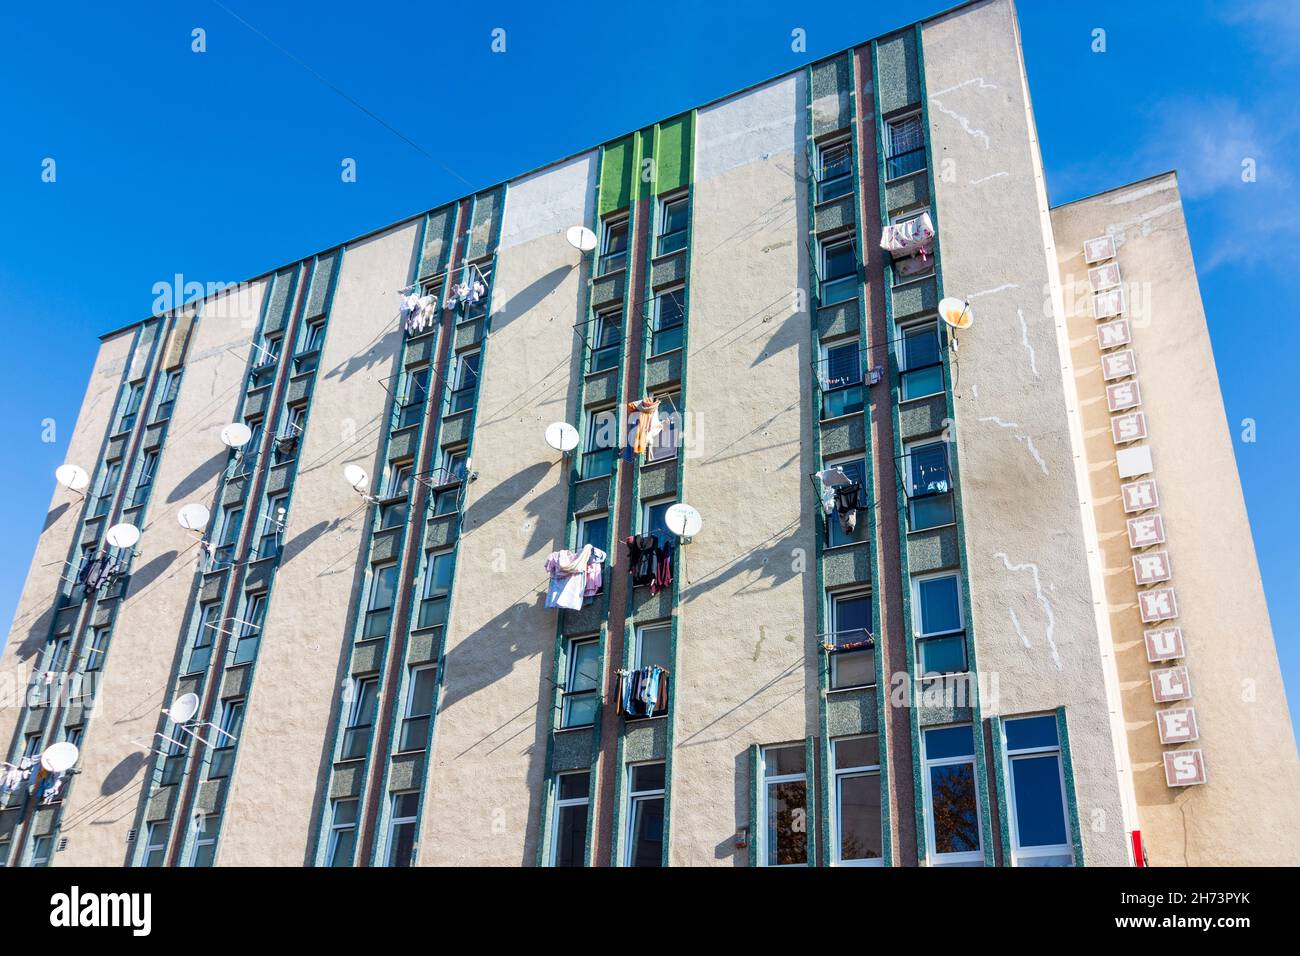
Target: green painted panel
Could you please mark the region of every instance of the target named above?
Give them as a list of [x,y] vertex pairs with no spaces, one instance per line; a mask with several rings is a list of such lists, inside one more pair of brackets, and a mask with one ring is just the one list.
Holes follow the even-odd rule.
[[813,65],[810,70],[812,117],[813,136],[848,128],[851,122],[850,93],[852,87],[851,71],[848,54],[844,54]]
[[655,187],[656,194],[661,194],[681,188],[691,182],[691,116],[688,114],[659,125],[656,168],[657,180]]
[[908,568],[913,575],[960,566],[960,554],[955,525],[947,527],[907,533],[907,552]]
[[921,90],[914,31],[909,30],[879,42],[877,49],[877,65],[880,105],[881,112],[886,115],[903,108],[921,102]]
[[632,136],[628,136],[608,146],[603,150],[600,189],[599,214],[603,215],[609,212],[628,206],[631,200],[632,170],[634,159],[634,145]]
[[429,214],[424,240],[420,270],[420,278],[428,278],[445,268],[451,245],[450,241],[455,215],[455,206],[448,206]]
[[340,254],[336,251],[318,258],[312,277],[305,318],[309,320],[325,315],[334,274]]
[[667,738],[667,722],[663,718],[643,721],[629,721],[626,726],[623,753],[624,764],[653,760],[662,760],[666,758]]
[[502,200],[502,190],[498,189],[476,195],[473,206],[473,220],[471,225],[468,255],[470,259],[477,259],[493,251],[492,247],[497,233],[496,225],[500,215]]
[[583,769],[591,766],[595,749],[594,728],[577,728],[555,733],[551,759],[552,772]]
[[876,691],[872,687],[857,690],[830,692],[826,695],[827,734],[829,738],[876,732],[878,723],[877,712]]

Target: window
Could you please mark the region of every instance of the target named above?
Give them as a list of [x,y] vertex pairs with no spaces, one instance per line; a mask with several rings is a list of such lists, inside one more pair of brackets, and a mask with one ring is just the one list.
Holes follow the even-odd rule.
[[185,673],[190,674],[203,672],[207,669],[220,626],[219,620],[220,602],[215,601],[201,605],[194,637],[193,646],[190,653]]
[[251,386],[255,388],[270,384],[274,380],[275,369],[282,351],[283,341],[280,337],[264,340],[260,347],[254,345],[254,366],[250,376]]
[[427,398],[431,371],[428,365],[407,371],[402,392],[402,399],[396,403],[396,413],[393,427],[399,429],[415,425],[422,419],[425,402]]
[[465,449],[461,448],[455,451],[443,451],[442,456],[442,479],[448,483],[457,483],[465,481],[468,464],[468,459]]
[[493,271],[490,266],[491,262],[490,257],[477,264],[471,263],[465,275],[465,280],[472,285],[476,281],[481,281],[484,288],[483,293],[475,302],[468,303],[465,309],[465,321],[480,317],[486,314],[487,310]]
[[850,414],[861,413],[865,407],[862,384],[862,365],[857,338],[840,343],[822,346],[822,375],[823,397],[822,419],[828,419]]
[[359,758],[365,755],[369,742],[377,707],[378,681],[376,677],[354,679],[352,688],[352,699],[347,722],[344,733],[341,759]]
[[[838,513],[833,511],[830,515],[823,512],[827,530],[827,547],[836,547],[866,540],[867,522],[862,514],[858,515],[851,533],[845,532],[841,523]],[[837,460],[824,462],[827,468],[840,468],[851,481],[860,485],[856,504],[863,509],[867,506],[865,490],[865,463],[862,458],[847,460]]]
[[159,460],[159,450],[151,450],[144,453],[131,503],[134,507],[141,505],[147,501]]
[[481,353],[478,349],[457,354],[455,358],[453,377],[453,387],[449,400],[448,415],[470,410],[474,405],[478,381]]
[[555,805],[552,834],[551,865],[558,867],[579,867],[585,865],[585,849],[589,807],[590,773],[586,771],[558,774],[555,783]]
[[359,800],[355,798],[331,800],[331,816],[330,829],[326,847],[325,864],[329,867],[346,867],[352,864],[355,849]]
[[662,427],[657,436],[651,440],[647,452],[647,462],[670,460],[677,457],[681,441],[681,430],[684,413],[679,392],[668,395],[658,396],[661,402],[658,413]]
[[154,416],[154,422],[171,418],[181,382],[181,370],[177,369],[166,373],[160,388],[159,397]]
[[260,534],[256,549],[256,559],[262,559],[279,555],[283,533],[287,517],[288,494],[285,492],[268,495],[260,529]]
[[452,549],[440,552],[432,552],[427,556],[424,583],[422,594],[419,618],[419,627],[424,628],[446,624],[451,590],[452,577],[454,568],[454,554]]
[[915,531],[938,527],[953,523],[955,519],[952,488],[948,465],[948,446],[945,440],[919,442],[908,445],[904,458],[910,530]]
[[255,659],[260,640],[260,636],[265,615],[268,597],[266,591],[247,595],[244,611],[236,644],[234,658],[232,663],[237,665],[249,662]]
[[602,275],[624,269],[626,265],[628,242],[628,220],[625,216],[617,219],[608,220],[604,223],[601,253],[598,264],[598,274]]
[[[854,645],[872,639],[872,599],[870,594],[833,595],[830,602],[832,639],[826,643],[834,645]],[[844,651],[831,651],[829,657],[830,689],[835,690],[876,685],[874,646],[847,647]]]
[[237,544],[243,513],[243,507],[238,506],[225,509],[222,514],[221,531],[217,539],[219,543],[212,552],[213,570],[230,566],[233,562],[234,555]]
[[616,367],[620,361],[622,345],[622,311],[621,306],[597,313],[592,323],[592,330],[590,372],[604,371]]
[[201,814],[194,814],[193,825],[195,835],[189,865],[193,867],[210,867],[214,865],[216,842],[219,824],[219,819]]
[[275,461],[280,463],[294,459],[297,454],[302,436],[306,413],[306,405],[291,405],[286,408],[286,420],[275,446]]
[[819,290],[819,305],[824,306],[847,300],[858,294],[858,268],[854,240],[850,238],[822,241],[820,249]]
[[686,247],[689,222],[689,200],[685,196],[663,200],[661,205],[660,226],[658,240],[657,255],[664,255],[681,250]]
[[434,491],[432,503],[432,516],[436,517],[458,513],[460,505],[462,485],[458,482],[451,485],[439,487]]
[[1017,866],[1073,866],[1073,855],[1068,833],[1065,783],[1055,714],[1004,720],[1002,727],[1006,758],[1010,809],[1013,864]]
[[675,503],[675,499],[666,499],[658,501],[647,502],[643,505],[641,529],[641,535],[655,535],[661,544],[676,542],[676,537],[668,528],[666,524],[666,513],[669,507]]
[[430,726],[437,683],[437,672],[434,666],[411,667],[408,672],[407,695],[399,745],[400,752],[414,752],[426,750],[429,740]]
[[826,202],[852,193],[852,150],[851,141],[846,137],[823,145],[818,149],[817,164],[817,202]]
[[901,333],[899,363],[901,371],[901,400],[905,401],[944,392],[944,379],[940,338],[937,322],[930,321],[904,328]]
[[659,355],[682,347],[685,315],[685,289],[683,285],[657,293],[653,301],[654,319],[651,349],[651,355]]
[[561,727],[566,728],[591,725],[595,723],[600,703],[599,691],[601,672],[599,641],[595,639],[572,639],[568,644],[566,677],[562,697]]
[[144,395],[144,383],[134,383],[129,385],[118,426],[117,433],[124,433],[132,430],[137,420],[140,406]]
[[832,832],[835,865],[882,865],[882,823],[879,742],[876,735],[869,735],[833,740],[833,763],[834,767]]
[[577,545],[580,550],[587,545],[604,550],[609,546],[609,514],[600,514],[579,519],[577,538]]
[[657,624],[639,627],[636,638],[635,667],[640,668],[656,665],[666,670],[671,670],[671,624]]
[[49,864],[53,842],[53,838],[49,836],[41,836],[35,838],[33,842],[31,864],[34,867],[43,867]]
[[419,791],[409,791],[391,794],[391,811],[387,842],[388,849],[386,866],[403,868],[411,866],[414,861],[419,803]]
[[210,779],[218,779],[227,777],[232,773],[235,754],[235,747],[241,731],[245,705],[244,699],[230,699],[223,702],[220,720],[218,724],[219,732],[215,734],[211,756],[211,763],[208,775]]
[[892,180],[910,174],[925,168],[926,162],[924,136],[920,114],[916,113],[887,122],[887,143],[886,180]]
[[398,500],[382,503],[378,510],[379,530],[399,527],[405,524],[409,508],[409,500],[403,497]]
[[916,620],[919,672],[924,675],[964,672],[967,668],[963,616],[958,574],[948,573],[913,579],[913,604]]
[[617,457],[618,429],[618,416],[616,410],[606,409],[588,413],[584,450],[581,465],[581,476],[584,479],[612,474]]
[[90,517],[94,518],[105,515],[109,511],[121,477],[122,465],[120,460],[106,463],[102,473],[97,498]]
[[628,768],[629,798],[628,829],[625,865],[633,867],[662,867],[665,781],[665,763],[632,764]]
[[397,563],[392,563],[375,567],[372,576],[371,585],[362,638],[386,637],[390,628],[398,571]]
[[86,655],[85,672],[96,672],[101,669],[108,646],[110,629],[106,626],[91,629],[90,638]]
[[412,471],[412,466],[410,462],[401,462],[393,465],[390,472],[388,486],[388,497],[395,497],[409,495],[411,487]]
[[148,824],[146,832],[145,849],[141,864],[145,867],[160,867],[164,864],[167,842],[168,828],[166,823],[157,822]]
[[[308,322],[304,328],[298,352],[298,356],[306,356],[314,353],[318,353],[322,345],[325,332],[324,318]],[[305,371],[303,367],[299,364],[298,371]]]
[[806,752],[803,743],[791,745],[768,747],[763,750],[761,763],[763,780],[760,815],[764,823],[763,839],[760,844],[760,866],[805,866],[808,862]]
[[926,824],[928,847],[934,864],[982,865],[983,861],[979,811],[976,790],[973,735],[971,724],[924,730],[923,734],[924,786],[927,814]]

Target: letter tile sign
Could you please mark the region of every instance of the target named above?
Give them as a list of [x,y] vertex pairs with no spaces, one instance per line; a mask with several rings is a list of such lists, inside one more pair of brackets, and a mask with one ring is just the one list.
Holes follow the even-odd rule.
[[1137,589],[1136,613],[1145,626],[1144,637],[1154,704],[1175,706],[1154,710],[1154,723],[1162,746],[1172,748],[1162,754],[1166,785],[1172,788],[1206,783],[1207,777],[1202,750],[1184,747],[1199,740],[1199,728],[1194,707],[1183,630],[1177,623],[1179,609],[1169,552],[1162,547],[1167,543],[1165,522],[1158,510],[1160,499],[1148,439],[1148,424],[1137,374],[1138,365],[1114,237],[1106,234],[1083,243],[1099,352],[1119,476],[1135,585]]

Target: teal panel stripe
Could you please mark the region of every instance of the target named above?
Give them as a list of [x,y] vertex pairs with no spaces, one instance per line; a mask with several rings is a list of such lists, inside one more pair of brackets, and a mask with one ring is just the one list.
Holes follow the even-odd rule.
[[[1085,866],[1085,861],[1073,764],[1068,731],[1067,710],[1062,706],[1055,711],[1062,763],[1073,852],[1074,865],[1080,867]],[[1004,808],[1009,805],[1004,797],[1002,804]]]

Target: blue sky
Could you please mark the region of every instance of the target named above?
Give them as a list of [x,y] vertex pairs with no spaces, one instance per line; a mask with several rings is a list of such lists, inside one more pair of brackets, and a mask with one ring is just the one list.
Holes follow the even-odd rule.
[[[122,6],[98,3],[14,4],[0,16],[0,81],[6,94],[0,148],[0,317],[7,347],[0,352],[0,413],[9,433],[0,521],[11,545],[0,554],[0,620],[10,620],[96,350],[96,335],[147,316],[157,281],[229,282],[251,276],[936,12],[943,0],[810,5],[790,2],[614,4],[436,4],[392,1],[298,3],[240,0],[145,0],[126,16]],[[1300,455],[1289,422],[1300,329],[1282,308],[1300,264],[1300,208],[1292,173],[1300,123],[1292,99],[1300,56],[1300,4],[1277,0],[1234,3],[1022,0],[1018,11],[1052,202],[1063,202],[1177,167],[1217,363],[1293,714],[1300,710],[1300,595],[1293,564],[1299,509],[1285,476],[1300,473]],[[357,182],[341,182],[342,159],[356,159]],[[806,30],[807,53],[791,52],[794,28]],[[41,182],[42,160],[56,160],[57,182]],[[206,53],[191,52],[194,28],[206,30]],[[58,423],[56,443],[40,440],[46,417]],[[489,49],[495,28],[505,29],[506,53]],[[1240,180],[1245,158],[1256,163],[1256,182]],[[1255,442],[1244,442],[1240,422],[1255,420]],[[1096,29],[1105,30],[1105,53],[1091,50]]]

